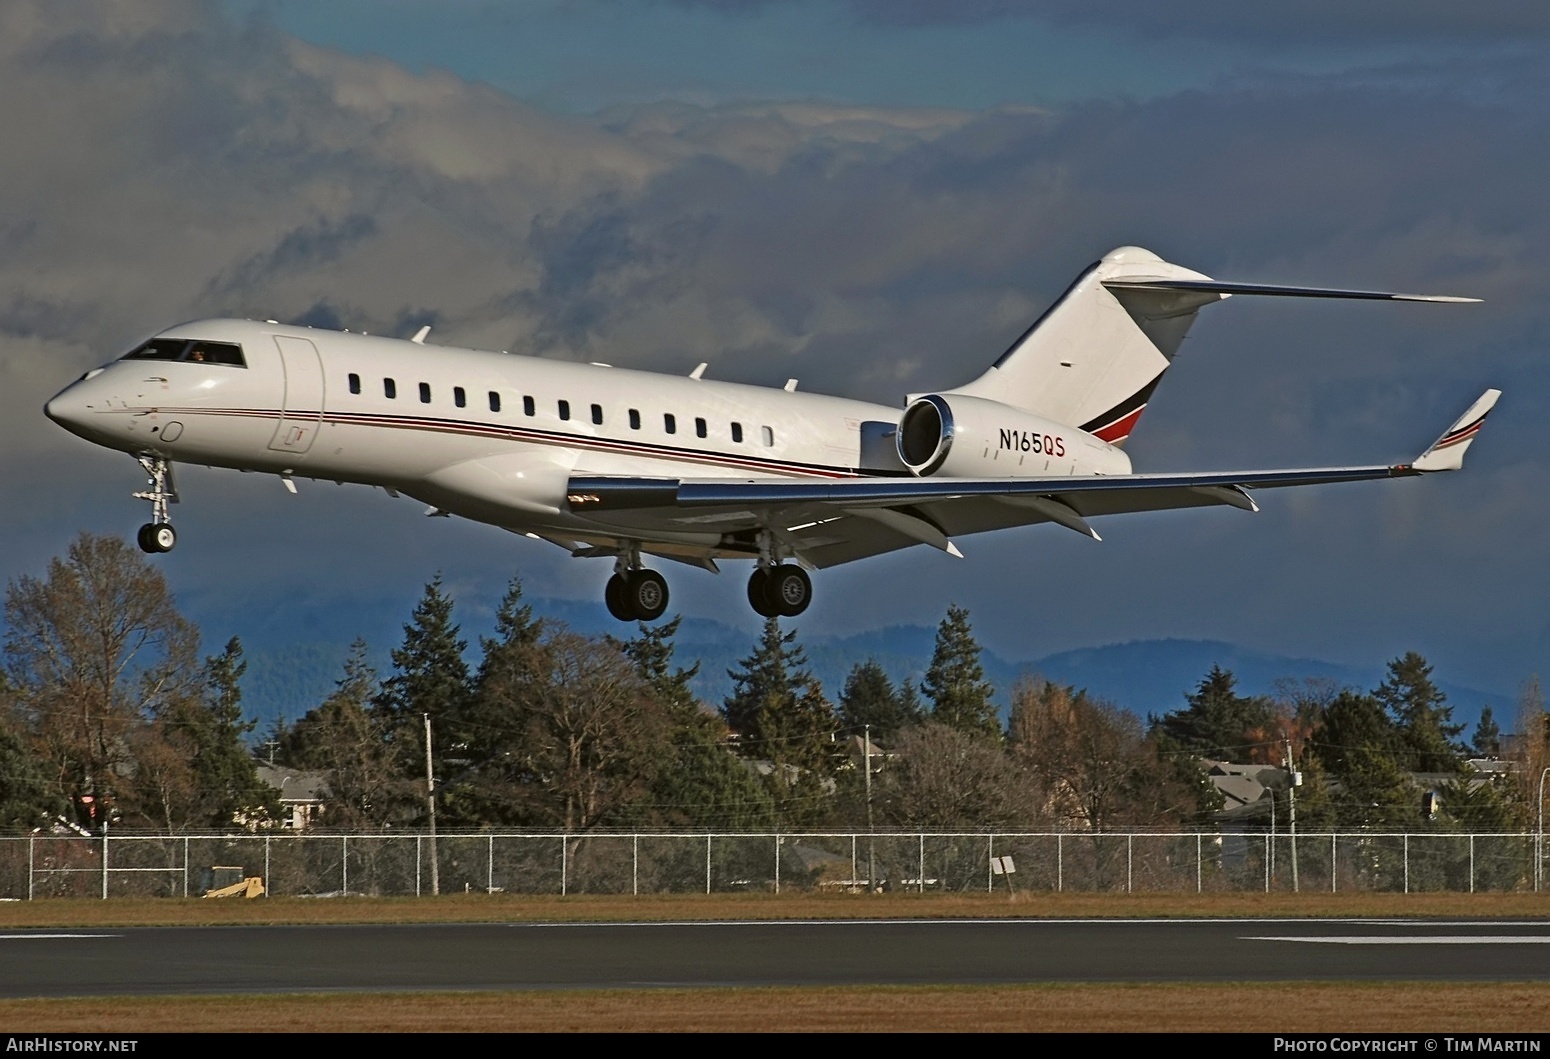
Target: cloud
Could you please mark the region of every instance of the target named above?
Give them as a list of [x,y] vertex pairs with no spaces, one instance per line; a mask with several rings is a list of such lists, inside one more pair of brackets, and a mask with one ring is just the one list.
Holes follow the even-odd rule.
[[[1550,34],[1550,12],[1540,5],[1508,0],[1484,0],[1464,6],[1447,0],[1371,0],[1357,5],[1334,0],[1282,0],[1249,4],[1226,0],[1189,0],[1185,3],[1162,5],[1146,0],[844,0],[856,19],[865,23],[905,27],[965,25],[1032,19],[1060,26],[1090,27],[1148,37],[1195,37],[1257,42],[1268,45],[1288,40],[1380,44],[1410,39],[1457,42],[1516,41]],[[793,0],[670,0],[677,5],[743,15],[755,14]]]
[[[1134,242],[1223,278],[1468,293],[1488,300],[1468,309],[1235,301],[1207,310],[1135,436],[1131,454],[1147,470],[1407,457],[1488,383],[1509,392],[1471,459],[1484,467],[1453,479],[1264,499],[1259,519],[1212,511],[1114,521],[1102,547],[1039,530],[964,544],[973,561],[952,566],[912,554],[834,577],[808,621],[936,620],[935,600],[950,591],[985,615],[984,630],[1041,628],[1037,652],[1152,634],[1259,637],[1259,646],[1340,650],[1342,615],[1358,608],[1462,657],[1460,626],[1522,629],[1484,653],[1519,670],[1546,644],[1538,594],[1510,588],[1546,583],[1547,563],[1529,543],[1550,515],[1540,467],[1502,454],[1536,452],[1547,387],[1538,354],[1550,329],[1539,249],[1550,237],[1542,186],[1550,156],[1543,64],[1440,62],[1316,77],[1241,77],[1159,99],[978,111],[827,104],[652,104],[566,118],[440,71],[415,75],[382,58],[353,58],[223,19],[215,6],[169,2],[138,18],[120,9],[13,2],[0,13],[0,135],[0,358],[0,440],[20,458],[12,490],[55,497],[46,513],[13,504],[0,517],[19,572],[80,525],[134,527],[133,468],[47,425],[37,409],[61,385],[150,332],[183,319],[226,313],[398,334],[433,321],[433,340],[679,372],[709,360],[712,375],[895,402],[906,392],[952,385],[980,372],[1087,263],[1113,246]],[[331,486],[288,500],[266,482],[194,471],[185,480],[190,531],[175,558],[207,597],[281,592],[284,572],[413,592],[435,567],[499,587],[511,562],[532,563],[532,592],[592,593],[603,569],[544,562],[493,530],[412,520],[382,499],[336,501]]]

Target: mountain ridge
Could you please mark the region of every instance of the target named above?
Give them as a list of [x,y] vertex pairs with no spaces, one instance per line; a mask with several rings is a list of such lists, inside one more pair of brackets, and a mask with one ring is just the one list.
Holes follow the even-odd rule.
[[[1241,694],[1272,694],[1281,679],[1317,678],[1368,691],[1383,680],[1387,658],[1362,667],[1282,654],[1221,641],[1165,637],[1093,645],[1018,659],[983,650],[982,663],[1004,717],[1016,681],[1034,676],[1084,689],[1142,717],[1182,708],[1186,698],[1215,665],[1234,674]],[[323,701],[338,681],[350,644],[322,637],[283,643],[267,638],[244,644],[249,667],[243,681],[244,705],[264,733],[278,720],[293,721]],[[831,701],[837,701],[851,667],[869,658],[877,660],[897,686],[907,679],[918,685],[930,660],[937,630],[929,625],[895,625],[844,635],[798,635],[811,671]],[[713,619],[685,617],[676,636],[676,663],[685,668],[701,664],[691,686],[713,708],[730,694],[734,683],[728,673],[754,650],[758,634]],[[628,638],[635,627],[618,625],[599,605],[579,602],[533,600],[535,615],[564,622],[578,633]],[[1454,710],[1454,720],[1473,727],[1482,706],[1490,705],[1499,722],[1513,716],[1514,698],[1511,694],[1452,683],[1433,674]],[[395,642],[369,644],[369,658],[383,677],[391,670],[390,652]],[[478,636],[472,636],[469,660],[476,663]]]

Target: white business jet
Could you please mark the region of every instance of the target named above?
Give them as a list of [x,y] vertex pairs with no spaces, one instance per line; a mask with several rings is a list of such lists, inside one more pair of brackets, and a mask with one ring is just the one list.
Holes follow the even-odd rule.
[[148,473],[152,519],[138,534],[145,552],[166,552],[176,544],[168,506],[178,499],[171,467],[179,462],[277,474],[294,493],[294,477],[364,484],[420,499],[432,515],[458,515],[556,544],[575,555],[613,558],[604,600],[620,620],[655,620],[668,606],[667,582],[642,562],[650,555],[716,571],[718,559],[754,560],[747,599],[761,616],[795,616],[806,609],[813,593],[807,572],[922,543],[958,556],[956,537],[1046,521],[1099,540],[1089,520],[1117,513],[1213,505],[1258,510],[1247,490],[1404,476],[1455,469],[1500,392],[1488,389],[1428,450],[1406,464],[1220,473],[1134,474],[1123,447],[1201,306],[1238,294],[1444,302],[1478,299],[1221,282],[1127,246],[1094,263],[984,374],[962,386],[909,397],[902,409],[810,393],[707,380],[703,363],[686,377],[424,344],[428,327],[408,341],[246,320],[205,320],[172,327],[67,387],[46,405],[47,416],[88,441],[130,453]]

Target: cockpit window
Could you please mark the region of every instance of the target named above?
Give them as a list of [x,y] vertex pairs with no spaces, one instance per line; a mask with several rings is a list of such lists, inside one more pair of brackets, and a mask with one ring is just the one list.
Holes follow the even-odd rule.
[[240,346],[232,343],[177,339],[152,339],[126,355],[121,359],[139,359],[165,361],[182,361],[246,367],[244,355]]
[[180,359],[188,344],[186,340],[153,339],[131,352],[125,355],[123,359],[139,359],[175,361]]

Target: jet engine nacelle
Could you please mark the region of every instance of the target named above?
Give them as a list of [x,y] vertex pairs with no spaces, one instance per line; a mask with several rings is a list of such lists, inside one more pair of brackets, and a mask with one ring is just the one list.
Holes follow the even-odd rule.
[[1083,473],[1116,474],[1131,471],[1126,454],[1084,431],[991,400],[958,394],[929,394],[915,398],[905,410],[895,440],[901,460],[915,476],[971,477],[1028,477]]

